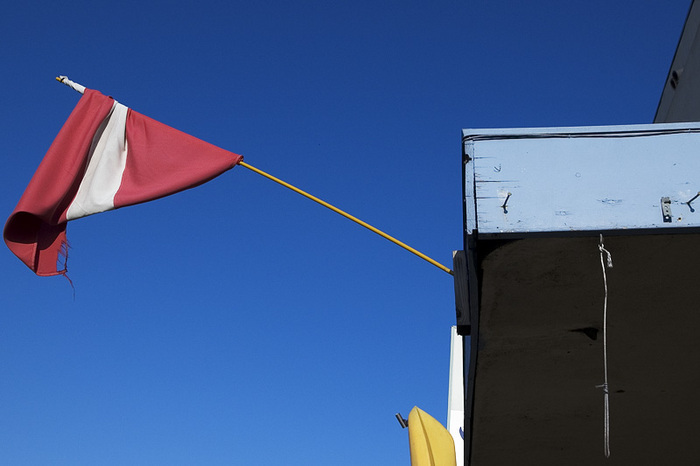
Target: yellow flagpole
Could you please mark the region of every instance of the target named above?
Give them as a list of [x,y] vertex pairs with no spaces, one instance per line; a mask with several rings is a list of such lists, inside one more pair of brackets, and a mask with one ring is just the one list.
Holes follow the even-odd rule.
[[269,174],[242,161],[237,164],[242,166],[271,180],[307,198],[312,200],[337,213],[381,236],[421,258],[453,276],[453,271],[431,258],[411,247],[391,236],[359,219],[326,202],[292,185]]

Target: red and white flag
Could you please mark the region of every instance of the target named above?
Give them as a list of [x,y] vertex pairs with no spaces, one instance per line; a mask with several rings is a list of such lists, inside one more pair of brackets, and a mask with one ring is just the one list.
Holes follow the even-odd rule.
[[201,184],[230,169],[242,160],[242,156],[227,151],[156,121],[132,110],[95,90],[87,89],[57,136],[5,225],[4,240],[11,251],[39,276],[65,274],[65,260],[67,252],[66,225],[68,221],[96,213],[160,198]]

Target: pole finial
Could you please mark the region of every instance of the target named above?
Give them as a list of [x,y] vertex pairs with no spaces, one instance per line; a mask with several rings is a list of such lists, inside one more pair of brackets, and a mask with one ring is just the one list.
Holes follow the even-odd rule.
[[63,83],[80,93],[83,94],[86,88],[83,86],[70,80],[67,76],[59,76],[55,78],[58,82],[59,82]]

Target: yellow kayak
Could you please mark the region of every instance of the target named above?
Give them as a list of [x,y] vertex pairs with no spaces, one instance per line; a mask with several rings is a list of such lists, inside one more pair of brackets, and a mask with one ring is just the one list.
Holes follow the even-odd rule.
[[456,466],[456,461],[454,441],[451,435],[443,425],[431,416],[417,407],[414,407],[409,414],[408,421],[409,438],[411,462],[411,466]]

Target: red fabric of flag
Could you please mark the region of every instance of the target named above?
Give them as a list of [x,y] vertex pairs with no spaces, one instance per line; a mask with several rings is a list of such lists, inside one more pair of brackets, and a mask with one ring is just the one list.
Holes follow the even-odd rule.
[[157,199],[201,184],[228,170],[242,160],[242,156],[222,149],[135,112],[94,90],[87,89],[55,139],[5,225],[4,240],[11,251],[39,276],[65,274],[66,226],[69,220],[117,208]]

